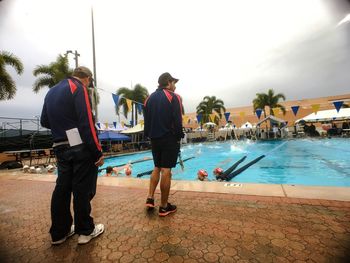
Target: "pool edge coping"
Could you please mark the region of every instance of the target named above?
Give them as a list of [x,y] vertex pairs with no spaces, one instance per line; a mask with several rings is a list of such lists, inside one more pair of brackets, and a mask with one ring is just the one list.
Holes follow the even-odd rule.
[[[318,199],[323,200],[350,201],[350,187],[316,186],[289,185],[287,184],[259,184],[234,182],[194,181],[172,180],[171,191],[179,191],[200,192],[245,195],[292,198]],[[136,178],[120,177],[103,177],[99,176],[97,182],[98,185],[134,188],[148,189],[149,185],[149,180]],[[38,181],[55,182],[57,177],[53,174],[33,174],[25,173],[18,171],[8,171],[0,173],[0,179],[25,180]]]

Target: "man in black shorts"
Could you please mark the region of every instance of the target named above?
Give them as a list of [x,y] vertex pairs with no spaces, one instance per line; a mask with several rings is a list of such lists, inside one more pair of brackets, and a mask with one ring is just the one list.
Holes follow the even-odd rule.
[[145,205],[150,208],[154,208],[154,193],[161,177],[160,187],[161,191],[161,204],[159,208],[159,216],[165,216],[176,211],[176,206],[168,203],[168,199],[171,183],[171,169],[175,167],[180,149],[180,140],[184,136],[182,128],[182,104],[180,96],[174,93],[178,79],[174,78],[168,72],[161,74],[158,80],[158,89],[147,98],[144,105],[144,134],[151,139],[152,153],[155,166],[150,178],[150,183],[149,194]]

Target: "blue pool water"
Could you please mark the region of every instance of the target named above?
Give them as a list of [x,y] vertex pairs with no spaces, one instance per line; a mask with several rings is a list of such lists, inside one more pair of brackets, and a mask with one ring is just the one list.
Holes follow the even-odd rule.
[[[323,186],[350,186],[350,139],[346,138],[333,138],[331,139],[303,139],[283,141],[233,141],[193,144],[182,146],[182,159],[194,156],[195,158],[185,162],[185,169],[183,172],[179,165],[173,169],[173,180],[197,180],[197,173],[199,169],[204,169],[208,172],[210,181],[215,179],[212,172],[216,167],[220,167],[225,170],[242,157],[247,155],[246,159],[237,169],[255,158],[264,154],[267,156],[231,180],[232,182],[278,184],[291,184]],[[152,157],[151,152],[145,152],[107,159],[103,167],[112,166],[142,159],[146,157]],[[136,177],[136,174],[153,169],[153,160],[133,164],[132,176]],[[150,176],[143,176],[142,179],[148,179]]]

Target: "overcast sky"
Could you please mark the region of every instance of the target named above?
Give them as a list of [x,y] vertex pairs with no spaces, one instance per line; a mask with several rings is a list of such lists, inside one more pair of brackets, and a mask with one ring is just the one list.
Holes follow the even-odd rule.
[[[159,0],[97,1],[73,0],[4,0],[0,2],[0,49],[11,52],[20,58],[24,65],[24,74],[17,77],[12,69],[8,68],[17,83],[17,94],[14,100],[0,102],[0,115],[10,117],[32,117],[40,114],[43,101],[47,88],[37,94],[32,93],[32,86],[35,80],[32,74],[34,67],[41,64],[48,64],[55,60],[58,54],[63,54],[68,50],[76,50],[80,53],[79,64],[92,68],[91,3],[94,9],[97,74],[98,87],[110,92],[100,91],[99,121],[116,121],[111,93],[122,87],[129,87],[138,83],[146,87],[150,93],[156,89],[158,76],[166,70],[180,80],[177,85],[177,91],[183,98],[186,112],[194,112],[196,107],[205,95],[216,96],[224,101],[226,108],[250,105],[257,92],[265,92],[270,88],[285,94],[288,100],[311,98],[349,93],[350,75],[350,22],[336,26],[350,11],[349,0],[266,0],[262,1],[204,0],[179,0],[175,1]],[[70,67],[74,67],[73,55],[69,55],[70,59]]]

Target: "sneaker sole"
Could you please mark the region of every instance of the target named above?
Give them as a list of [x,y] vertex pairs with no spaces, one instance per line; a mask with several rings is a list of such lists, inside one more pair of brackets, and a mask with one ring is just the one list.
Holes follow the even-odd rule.
[[96,236],[91,237],[91,239],[86,242],[79,242],[78,240],[78,244],[81,245],[89,243],[91,240],[97,237],[103,233],[104,233],[104,229],[105,231],[104,227],[103,230],[95,235]]
[[160,218],[161,217],[164,217],[172,213],[174,213],[178,210],[176,208],[175,210],[166,212],[164,213],[159,213]]
[[66,237],[60,240],[56,241],[51,241],[51,244],[54,245],[59,245],[65,242],[68,238],[72,237],[75,233],[76,232],[70,232]]

